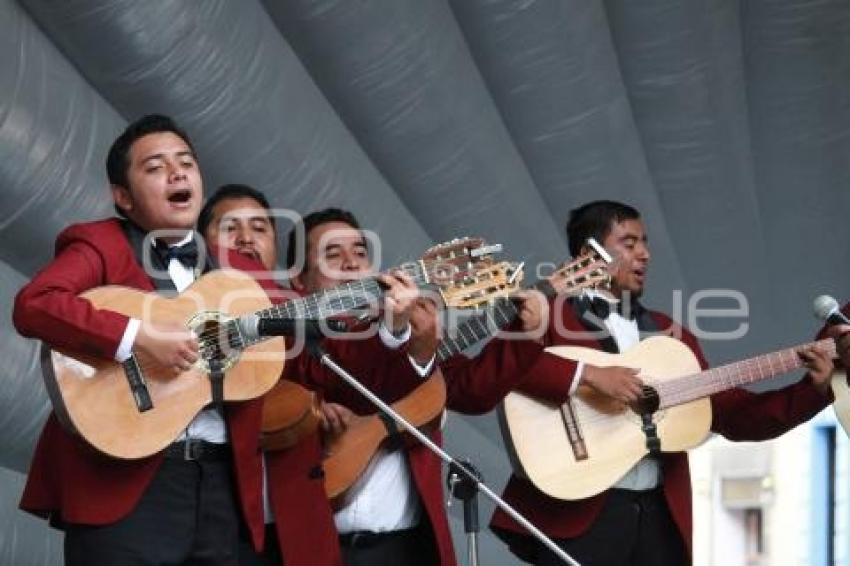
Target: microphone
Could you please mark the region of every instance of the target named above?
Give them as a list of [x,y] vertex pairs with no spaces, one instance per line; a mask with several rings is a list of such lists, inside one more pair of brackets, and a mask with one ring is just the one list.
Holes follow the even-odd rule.
[[850,325],[850,319],[841,312],[838,303],[833,297],[827,295],[823,295],[816,298],[813,303],[813,307],[815,316],[820,319],[831,325]]
[[306,339],[315,339],[320,338],[328,334],[345,332],[348,326],[344,321],[331,319],[272,318],[262,318],[255,315],[247,315],[239,318],[237,323],[241,332],[248,342],[253,342],[266,337],[303,335]]

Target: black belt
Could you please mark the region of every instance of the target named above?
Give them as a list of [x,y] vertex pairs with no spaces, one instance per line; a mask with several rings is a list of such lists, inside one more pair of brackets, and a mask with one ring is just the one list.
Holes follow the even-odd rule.
[[196,460],[203,461],[225,461],[231,459],[232,455],[230,444],[222,443],[213,443],[201,440],[195,440],[187,439],[187,440],[175,442],[166,447],[163,452],[166,459],[190,461]]
[[366,548],[373,547],[392,540],[407,537],[413,537],[418,536],[419,527],[415,527],[409,529],[381,532],[359,531],[350,533],[340,534],[339,537],[340,546],[350,548]]

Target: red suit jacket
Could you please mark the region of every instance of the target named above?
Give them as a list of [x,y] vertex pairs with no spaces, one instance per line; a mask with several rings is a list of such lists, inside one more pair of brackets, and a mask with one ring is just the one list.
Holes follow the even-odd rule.
[[[112,219],[72,226],[62,232],[57,240],[54,260],[42,270],[16,296],[13,318],[15,326],[22,335],[39,339],[58,348],[112,360],[127,324],[128,318],[112,311],[98,310],[77,295],[89,289],[112,284],[153,292],[154,285],[138,263],[118,220]],[[110,458],[95,451],[81,438],[63,428],[51,413],[37,444],[21,503],[22,509],[51,519],[54,524],[66,523],[101,525],[120,520],[134,508],[162,462],[162,453],[143,459],[127,461]],[[225,415],[233,453],[240,506],[255,545],[261,546],[264,532],[261,493],[261,461],[258,448],[258,433],[261,416],[261,400],[225,404]],[[254,263],[234,253],[229,259],[234,267],[257,268]]]
[[[711,429],[732,440],[757,441],[773,438],[808,420],[834,400],[817,392],[807,376],[798,383],[780,390],[757,394],[741,389],[733,389],[711,397],[713,419]],[[573,538],[585,532],[596,519],[605,501],[607,491],[585,500],[569,501],[557,500],[542,493],[527,480],[513,474],[502,497],[547,535],[555,539]],[[672,515],[690,552],[692,527],[691,488],[687,453],[663,453],[662,458],[665,496]],[[543,354],[517,389],[529,395],[559,404],[566,402],[576,367],[576,363],[550,354]],[[517,556],[529,562],[535,559],[536,543],[521,526],[500,509],[496,509],[491,521],[492,530],[506,542]],[[695,337],[689,332],[676,326],[670,318],[658,312],[649,311],[658,328],[675,336],[681,330],[682,339],[696,355],[704,370],[708,366]],[[599,343],[593,340],[564,340],[551,325],[546,337],[547,345],[576,345],[600,349]],[[580,331],[586,329],[575,314],[571,302],[566,302],[561,312],[563,324],[569,330]]]
[[[128,320],[116,312],[95,309],[78,294],[95,287],[112,284],[153,291],[154,285],[139,265],[118,220],[113,219],[72,226],[59,234],[55,259],[17,294],[13,316],[16,327],[22,335],[39,339],[67,350],[112,360]],[[135,506],[162,462],[162,453],[140,460],[127,461],[110,458],[95,451],[82,439],[62,427],[54,415],[50,415],[35,450],[20,508],[51,519],[56,524],[69,523],[99,525],[111,523],[127,515]],[[322,484],[300,470],[311,470],[318,457],[318,444],[304,444],[279,462],[269,463],[270,470],[284,466],[292,479],[276,490],[276,508],[285,508],[291,519],[280,522],[281,541],[293,547],[286,550],[287,564],[315,564],[315,548],[337,548],[338,542]],[[225,404],[225,415],[234,456],[235,475],[242,512],[256,549],[263,546],[262,471],[259,444],[262,400]],[[303,355],[286,363],[284,377],[296,374],[314,384],[334,390],[338,386],[316,361]],[[326,341],[326,349],[344,364],[354,357],[352,342]],[[400,396],[418,384],[411,371],[393,382],[390,392]],[[235,252],[228,254],[229,266],[257,272],[263,268]],[[258,282],[275,298],[277,287],[267,278]],[[398,354],[396,365],[410,369],[406,359]],[[309,541],[318,541],[318,546],[310,546]]]

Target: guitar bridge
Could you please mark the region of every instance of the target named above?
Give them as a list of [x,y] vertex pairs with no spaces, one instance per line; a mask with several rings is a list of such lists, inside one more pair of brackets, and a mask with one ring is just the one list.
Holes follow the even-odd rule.
[[580,461],[585,460],[589,457],[586,445],[575,410],[571,397],[560,407],[560,411],[570,445],[576,461]]
[[140,366],[135,355],[131,355],[122,365],[126,377],[137,408],[139,412],[144,412],[153,408],[153,403],[145,380]]

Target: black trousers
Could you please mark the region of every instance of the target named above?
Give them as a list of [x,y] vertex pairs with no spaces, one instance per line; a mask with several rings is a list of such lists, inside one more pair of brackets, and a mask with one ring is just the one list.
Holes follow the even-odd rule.
[[373,535],[369,534],[359,535],[344,535],[340,537],[343,566],[433,566],[439,564],[435,539],[428,520],[424,517],[417,527],[409,530]]
[[254,550],[252,544],[248,538],[244,537],[240,544],[239,559],[239,566],[283,566],[283,559],[276,530],[275,523],[266,524],[265,531],[265,544],[263,552],[259,553]]
[[[610,490],[600,515],[588,531],[581,536],[571,539],[561,539],[554,541],[573,558],[585,566],[684,566],[690,562],[681,535],[670,514],[662,489],[639,492],[616,489]],[[559,566],[564,563],[548,549],[542,546],[536,564],[540,566]]]
[[190,461],[166,459],[136,507],[129,515],[114,523],[105,526],[65,525],[65,563],[69,566],[160,566],[169,565],[228,566],[237,564],[240,533],[243,525],[237,501],[230,459],[214,461]]

